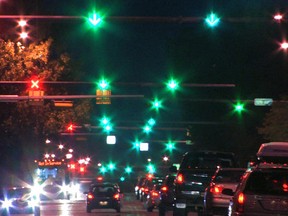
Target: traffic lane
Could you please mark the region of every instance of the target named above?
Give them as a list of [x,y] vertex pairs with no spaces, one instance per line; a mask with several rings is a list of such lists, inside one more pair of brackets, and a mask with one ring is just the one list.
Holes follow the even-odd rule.
[[[87,216],[91,215],[108,216],[120,216],[118,215],[125,216],[158,216],[158,209],[154,209],[153,212],[149,212],[143,207],[143,203],[135,199],[135,194],[125,194],[123,199],[121,213],[117,213],[114,209],[95,209],[90,213],[86,213],[86,204],[85,200],[66,200],[46,201],[42,202],[40,207],[41,211],[41,216]],[[168,211],[166,215],[169,216],[173,216],[172,211]],[[196,213],[189,213],[189,216],[196,216]]]

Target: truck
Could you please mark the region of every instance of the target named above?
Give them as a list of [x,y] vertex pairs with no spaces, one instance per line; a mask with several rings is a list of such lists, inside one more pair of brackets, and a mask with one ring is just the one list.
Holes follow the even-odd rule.
[[221,167],[225,168],[230,167],[239,167],[239,163],[235,154],[231,152],[207,151],[193,151],[187,152],[183,155],[178,171],[175,167],[171,167],[170,171],[177,172],[174,184],[175,184],[174,193],[174,199],[173,216],[184,216],[188,215],[188,212],[197,212],[198,216],[203,215],[204,197],[205,189],[209,184],[213,175],[217,168]]

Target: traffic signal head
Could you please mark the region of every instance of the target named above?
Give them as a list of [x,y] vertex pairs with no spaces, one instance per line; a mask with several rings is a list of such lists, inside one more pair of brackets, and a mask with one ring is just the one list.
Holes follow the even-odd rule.
[[166,150],[170,151],[170,152],[174,150],[175,148],[175,143],[171,142],[167,142],[169,143],[166,143]]
[[106,79],[102,78],[97,84],[98,88],[102,90],[108,89],[109,87],[109,83]]
[[39,78],[35,76],[31,78],[29,82],[30,86],[29,87],[30,90],[41,90],[41,88],[40,84],[41,84],[39,79],[37,79]]
[[132,172],[132,168],[130,166],[126,166],[128,167],[125,167],[125,173],[130,174]]

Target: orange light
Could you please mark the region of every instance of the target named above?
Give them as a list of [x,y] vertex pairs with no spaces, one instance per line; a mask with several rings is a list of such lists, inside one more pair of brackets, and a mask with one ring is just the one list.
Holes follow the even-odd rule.
[[165,186],[164,185],[161,189],[161,191],[166,192],[168,191],[168,188]]
[[155,197],[159,196],[158,192],[153,191],[152,194],[153,197]]
[[118,193],[114,195],[114,199],[119,199],[120,197],[120,193],[119,195]]
[[210,188],[210,192],[214,194],[220,194],[222,192],[223,188],[219,186],[213,185],[215,186],[213,186]]
[[184,178],[183,174],[179,173],[176,178],[176,182],[180,184],[182,184],[184,182]]
[[98,176],[97,179],[97,181],[103,181],[103,177],[102,176]]
[[72,124],[68,125],[67,129],[69,132],[73,132],[74,128],[74,126],[75,125]]
[[93,199],[94,198],[93,194],[89,193],[87,196],[88,199]]
[[237,200],[239,204],[243,205],[245,200],[244,194],[242,193],[241,192],[238,196],[238,199]]

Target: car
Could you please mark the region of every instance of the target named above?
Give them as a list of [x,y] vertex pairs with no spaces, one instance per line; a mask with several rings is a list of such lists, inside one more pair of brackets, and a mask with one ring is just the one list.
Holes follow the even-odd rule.
[[88,192],[84,192],[86,195],[86,212],[90,214],[93,209],[115,209],[118,213],[121,212],[121,201],[122,195],[120,189],[118,185],[113,183],[104,182],[102,183],[96,183],[91,185],[89,190]]
[[279,165],[272,163],[274,164],[261,164],[251,169],[247,170],[234,194],[231,189],[223,190],[223,193],[233,195],[232,199],[229,206],[229,216],[267,216],[271,215],[283,216],[288,214],[288,169],[287,165]]
[[136,199],[139,200],[140,198],[140,191],[141,193],[140,189],[143,183],[143,181],[147,178],[145,177],[139,177],[135,186],[135,191]]
[[159,183],[154,184],[153,188],[150,190],[148,194],[144,203],[144,205],[145,209],[149,212],[152,212],[154,208],[155,208],[159,205],[160,199],[160,190],[163,183],[162,181],[157,182]]
[[141,202],[145,202],[148,195],[152,189],[155,183],[156,184],[162,184],[164,179],[164,177],[160,176],[156,176],[152,174],[148,174],[145,178],[140,188],[140,200]]
[[1,194],[1,215],[4,216],[12,214],[34,214],[34,216],[40,216],[40,212],[39,197],[35,195],[32,188],[28,187],[24,187],[16,186],[18,187],[14,187],[4,188]]
[[[206,187],[208,187],[211,179],[218,167],[228,168],[233,167],[240,167],[236,155],[232,152],[224,152],[204,150],[200,151],[194,150],[196,151],[191,151],[184,154],[181,161],[180,166],[178,170],[174,166],[174,172],[178,172],[175,179],[175,198],[174,196],[175,204],[173,210],[173,214],[179,216],[186,216],[190,212],[197,212],[198,215],[203,215],[204,201],[204,195]],[[170,171],[173,171],[171,167]]]
[[234,192],[247,168],[218,168],[211,180],[210,184],[209,185],[205,190],[204,199],[204,215],[211,216],[215,214],[227,215],[228,213],[229,204],[232,197],[233,196],[226,195],[221,192],[225,189],[230,189]]
[[174,190],[174,183],[176,175],[174,174],[169,174],[167,175],[166,175],[165,179],[161,187],[160,192],[160,201],[158,205],[159,212],[159,216],[163,216],[165,215],[167,211],[169,211],[173,210],[174,204],[174,195],[175,197]]

